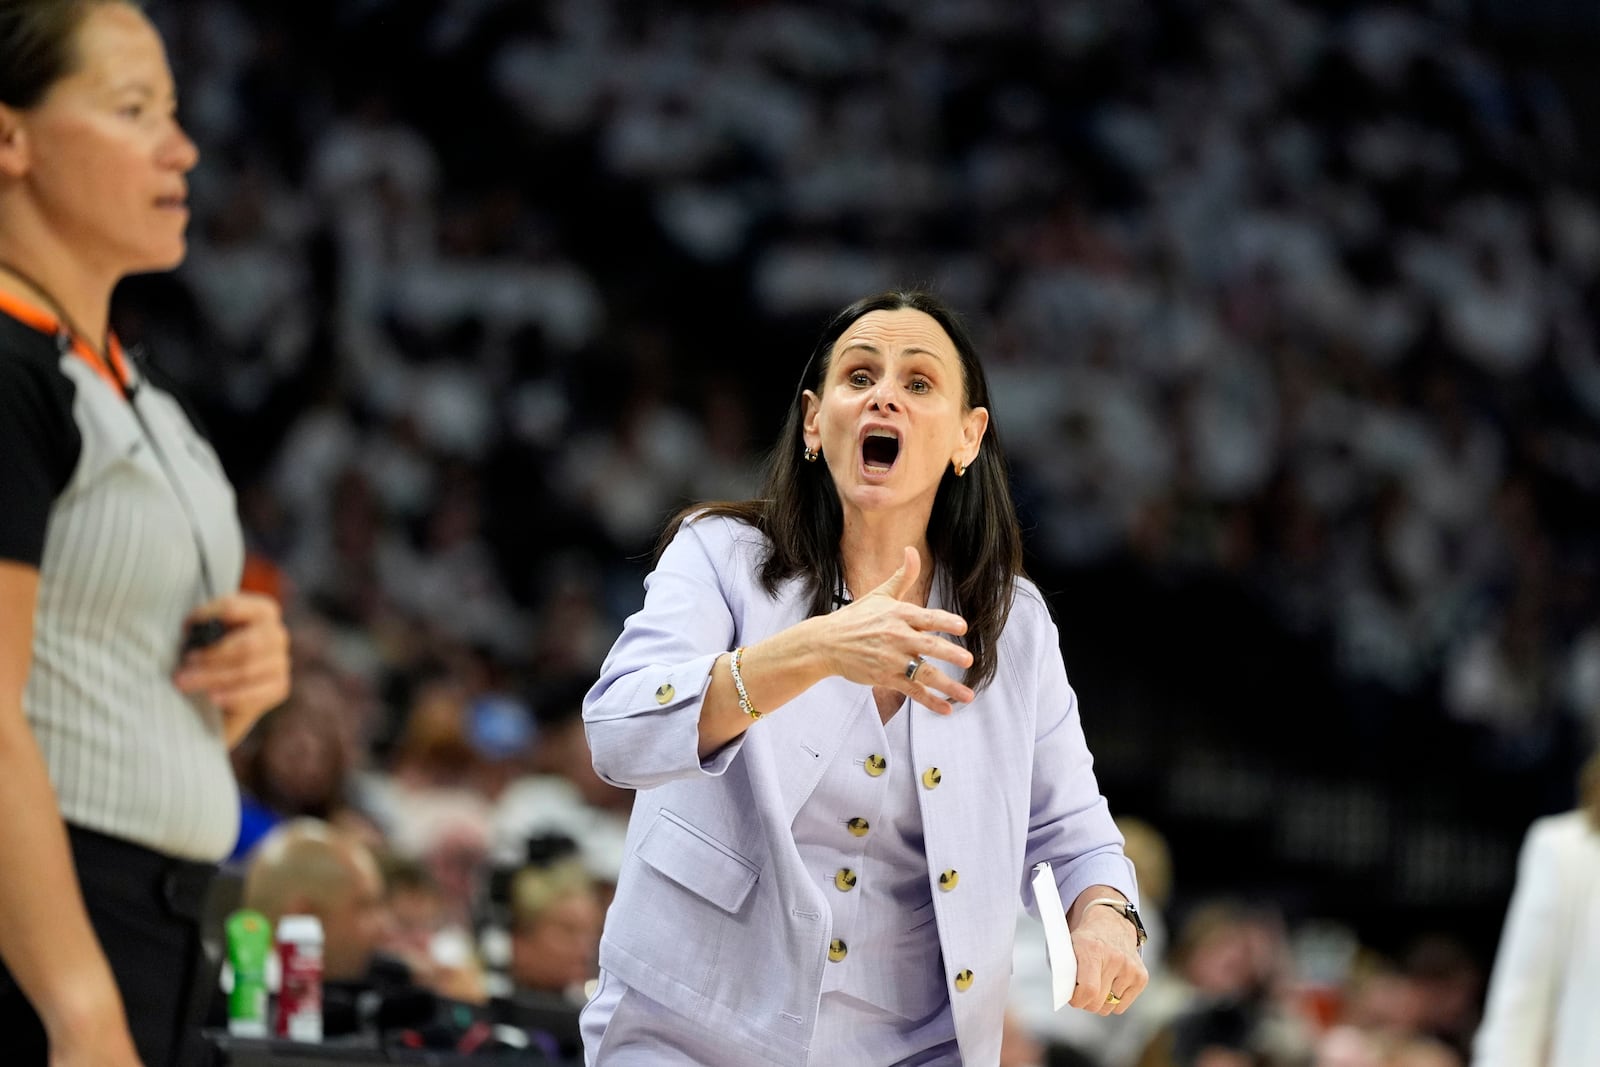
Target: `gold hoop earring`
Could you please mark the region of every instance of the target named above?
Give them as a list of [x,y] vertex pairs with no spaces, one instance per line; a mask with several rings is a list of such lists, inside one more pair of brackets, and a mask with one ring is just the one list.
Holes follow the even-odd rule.
[[953,470],[956,477],[959,478],[963,477],[967,467],[957,460],[953,460]]
[[803,448],[803,457],[806,462],[815,463],[819,457],[819,453],[808,446]]

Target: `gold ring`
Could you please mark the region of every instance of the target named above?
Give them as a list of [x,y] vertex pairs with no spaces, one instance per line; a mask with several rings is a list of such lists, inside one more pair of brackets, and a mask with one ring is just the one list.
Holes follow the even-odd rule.
[[1116,1005],[1121,1003],[1121,998],[1113,993],[1108,993],[1106,997],[1106,1003]]

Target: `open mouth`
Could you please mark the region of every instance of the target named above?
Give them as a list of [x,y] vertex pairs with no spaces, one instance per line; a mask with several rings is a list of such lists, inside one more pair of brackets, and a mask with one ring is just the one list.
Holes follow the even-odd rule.
[[872,430],[862,441],[862,456],[864,465],[870,472],[886,472],[895,464],[900,448],[900,439],[888,431]]

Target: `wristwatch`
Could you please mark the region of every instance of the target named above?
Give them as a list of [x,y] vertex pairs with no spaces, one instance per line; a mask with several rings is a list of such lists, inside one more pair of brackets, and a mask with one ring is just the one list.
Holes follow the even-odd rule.
[[1136,933],[1136,948],[1140,950],[1148,939],[1148,935],[1139,913],[1137,906],[1130,901],[1126,901],[1113,898],[1097,898],[1089,902],[1090,906],[1101,905],[1113,908],[1134,926]]

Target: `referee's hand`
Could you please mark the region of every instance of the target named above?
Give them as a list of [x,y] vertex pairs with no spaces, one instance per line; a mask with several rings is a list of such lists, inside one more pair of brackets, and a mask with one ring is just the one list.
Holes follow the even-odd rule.
[[242,738],[264,713],[284,702],[290,691],[289,637],[277,600],[259,593],[241,592],[220,597],[195,609],[186,621],[186,627],[215,618],[226,630],[220,639],[209,645],[185,651],[173,679],[181,692],[205,697],[222,711],[230,746]]

